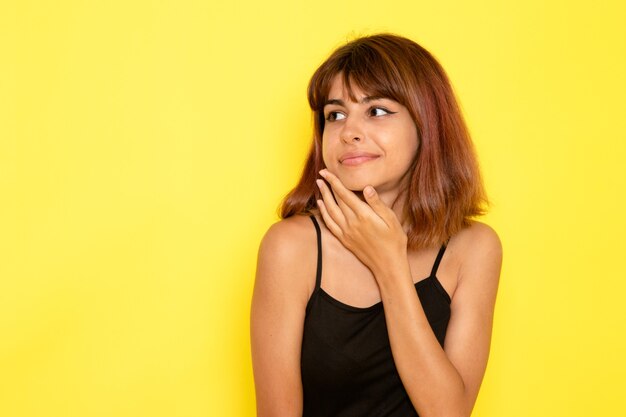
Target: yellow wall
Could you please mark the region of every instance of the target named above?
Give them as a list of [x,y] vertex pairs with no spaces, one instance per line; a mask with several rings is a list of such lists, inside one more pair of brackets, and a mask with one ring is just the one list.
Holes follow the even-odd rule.
[[310,117],[305,98],[307,79],[332,48],[354,35],[389,30],[415,39],[439,57],[456,87],[478,150],[494,209],[485,219],[501,234],[505,252],[490,361],[474,416],[624,416],[626,281],[624,258],[626,223],[626,31],[624,2],[520,1],[240,1],[4,1],[0,4],[0,416],[42,416],[253,416],[254,394],[249,351],[248,318],[258,241],[276,217],[275,206],[296,180],[309,142]]

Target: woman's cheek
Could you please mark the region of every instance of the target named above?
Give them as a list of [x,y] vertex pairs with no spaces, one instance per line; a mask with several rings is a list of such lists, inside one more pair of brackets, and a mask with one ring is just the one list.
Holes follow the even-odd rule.
[[324,143],[322,150],[323,161],[326,168],[332,173],[336,175],[336,166],[333,161],[337,159],[332,156],[333,155],[333,151],[332,150],[329,146]]

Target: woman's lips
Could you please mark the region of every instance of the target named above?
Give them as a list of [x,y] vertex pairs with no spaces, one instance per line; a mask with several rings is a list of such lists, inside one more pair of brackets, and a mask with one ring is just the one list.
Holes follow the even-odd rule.
[[342,165],[354,166],[363,164],[379,157],[377,156],[354,156],[356,157],[351,157],[343,159],[341,162]]

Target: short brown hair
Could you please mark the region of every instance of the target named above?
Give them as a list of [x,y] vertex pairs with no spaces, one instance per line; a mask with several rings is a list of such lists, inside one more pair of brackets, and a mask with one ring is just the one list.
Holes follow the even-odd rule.
[[281,219],[297,214],[306,214],[316,207],[316,199],[321,198],[315,182],[320,170],[325,168],[322,155],[322,136],[325,122],[323,110],[334,77],[340,74],[353,101],[352,82],[367,94],[393,99],[407,108],[417,128],[419,144],[417,155],[410,168],[408,188],[401,191],[406,193],[404,212],[409,225],[408,244],[410,249],[439,245],[467,225],[471,217],[483,214],[488,204],[471,139],[447,75],[435,58],[426,50],[412,40],[392,34],[377,34],[356,39],[336,49],[314,73],[308,87],[308,100],[314,116],[313,142],[298,184],[283,200],[280,210]]

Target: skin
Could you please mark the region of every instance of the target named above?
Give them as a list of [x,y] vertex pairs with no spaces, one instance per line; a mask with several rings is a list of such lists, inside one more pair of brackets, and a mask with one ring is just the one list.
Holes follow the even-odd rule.
[[[356,102],[352,102],[343,87],[340,77],[336,76],[328,98],[342,101],[327,105],[324,110],[327,121],[323,137],[323,154],[327,169],[319,173],[325,180],[318,183],[323,197],[316,215],[322,226],[323,277],[322,288],[333,297],[349,305],[365,308],[382,300],[394,362],[415,409],[423,417],[448,416],[469,416],[475,403],[487,364],[495,303],[502,259],[501,243],[495,231],[483,223],[475,222],[451,238],[436,276],[451,297],[451,316],[443,349],[439,344],[429,325],[413,284],[429,275],[438,247],[409,251],[399,208],[389,208],[405,183],[407,170],[419,146],[415,127],[406,108],[390,99],[362,100],[368,95],[355,88]],[[265,235],[260,246],[251,313],[251,340],[258,416],[302,416],[302,388],[300,370],[300,352],[306,304],[314,289],[317,251],[315,232],[307,216],[294,216],[274,224]],[[347,166],[339,161],[342,154],[361,149],[379,156],[375,159],[356,166]]]
[[[326,120],[322,138],[324,162],[328,170],[336,175],[346,188],[356,191],[362,191],[367,185],[374,186],[383,199],[389,204],[397,197],[400,188],[405,185],[408,179],[407,173],[418,149],[417,129],[407,108],[393,100],[386,98],[375,98],[364,93],[354,86],[354,91],[360,102],[355,103],[350,101],[348,93],[344,88],[341,77],[336,76],[330,88],[328,104],[324,108],[324,115]],[[376,158],[355,166],[340,162],[342,155],[354,151],[372,153]]]

